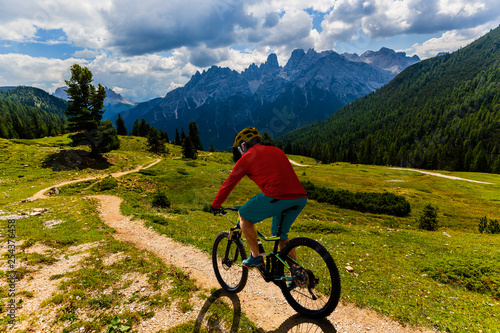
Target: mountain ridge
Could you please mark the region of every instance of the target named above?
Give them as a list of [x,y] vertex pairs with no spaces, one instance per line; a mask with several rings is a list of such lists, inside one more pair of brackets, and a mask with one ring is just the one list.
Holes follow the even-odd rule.
[[[381,68],[382,61],[368,63],[367,57],[353,61],[333,51],[317,52],[310,48],[307,52],[303,50],[294,50],[285,66],[280,66],[276,54],[270,54],[265,62],[258,66],[253,64],[240,73],[231,69],[215,66],[193,75],[186,85],[169,92],[160,103],[147,112],[140,112],[136,118],[132,108],[124,119],[127,126],[131,126],[135,119],[141,117],[156,128],[172,133],[177,129],[188,128],[189,122],[196,120],[204,146],[212,145],[218,149],[226,149],[234,134],[244,127],[253,126],[267,130],[273,136],[281,135],[291,130],[318,120],[327,118],[338,108],[379,88],[390,81],[395,75],[394,71]],[[394,67],[413,64],[419,58],[411,57],[392,51],[391,56],[400,60]]]
[[286,151],[297,152],[303,146],[305,154],[326,162],[341,161],[356,163],[391,165],[417,168],[500,173],[500,26],[469,45],[454,52],[425,60],[407,68],[382,88],[341,108],[327,120],[315,123],[287,134],[280,140]]

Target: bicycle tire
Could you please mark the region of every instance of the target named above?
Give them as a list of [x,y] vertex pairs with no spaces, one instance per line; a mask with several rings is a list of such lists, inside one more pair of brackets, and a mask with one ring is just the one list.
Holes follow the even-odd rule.
[[289,286],[287,281],[280,281],[280,287],[285,298],[292,308],[299,313],[310,318],[322,318],[328,316],[334,311],[338,304],[340,296],[341,286],[338,269],[333,259],[325,247],[316,241],[308,238],[301,237],[290,240],[283,248],[280,253],[280,258],[287,258],[291,251],[295,249],[296,261],[300,267],[293,272],[292,269],[285,269],[284,265],[280,263],[278,267],[278,273],[283,276],[293,277],[293,285]]
[[217,235],[214,241],[212,249],[212,261],[215,275],[219,283],[223,289],[231,293],[238,293],[245,287],[248,277],[248,268],[242,265],[242,261],[247,258],[245,250],[242,244],[232,241],[231,242],[229,250],[229,262],[223,262],[229,240],[229,232],[225,231]]

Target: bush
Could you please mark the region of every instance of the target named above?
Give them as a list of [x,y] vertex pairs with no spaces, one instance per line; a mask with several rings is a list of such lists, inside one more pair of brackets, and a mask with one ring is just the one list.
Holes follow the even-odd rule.
[[168,208],[171,206],[171,202],[166,193],[163,189],[157,188],[155,194],[153,195],[152,204],[153,207]]
[[481,217],[478,227],[478,229],[480,233],[494,234],[500,234],[500,225],[498,221],[499,220],[489,220],[489,223],[487,218],[486,216],[482,218]]
[[117,181],[113,176],[109,175],[107,176],[95,185],[91,187],[98,191],[105,191],[113,189],[118,186],[118,182]]
[[500,232],[500,225],[498,221],[499,220],[490,220],[487,228],[489,232],[489,233],[494,234],[499,234]]
[[438,225],[437,214],[438,208],[429,203],[424,208],[420,217],[419,222],[419,229],[428,230],[428,231],[432,231],[436,230]]
[[480,217],[480,221],[478,225],[478,229],[480,233],[482,233],[486,231],[488,224],[488,220],[486,216],[485,216],[481,218]]
[[307,193],[309,199],[336,205],[337,207],[378,214],[386,214],[401,217],[405,217],[412,211],[409,203],[404,197],[391,193],[386,192],[382,193],[374,193],[358,192],[354,193],[346,190],[335,190],[328,188],[317,186],[308,181],[302,183]]

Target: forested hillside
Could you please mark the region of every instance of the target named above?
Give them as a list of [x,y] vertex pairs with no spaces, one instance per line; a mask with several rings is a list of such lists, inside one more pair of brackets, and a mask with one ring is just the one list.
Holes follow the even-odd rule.
[[65,132],[66,118],[64,113],[67,103],[63,100],[50,95],[46,92],[40,89],[31,87],[14,87],[16,88],[0,89],[0,137],[9,139],[14,138],[30,139],[48,136],[52,136]]
[[409,67],[384,87],[340,109],[328,120],[299,129],[281,138],[280,143],[288,153],[308,155],[324,162],[343,161],[355,163],[390,165],[435,169],[500,173],[500,28],[497,28],[468,46],[453,53],[429,59]]

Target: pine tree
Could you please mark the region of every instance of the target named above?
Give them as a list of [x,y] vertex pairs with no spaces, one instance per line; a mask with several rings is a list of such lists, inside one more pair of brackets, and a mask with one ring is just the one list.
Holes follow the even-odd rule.
[[197,150],[203,150],[203,147],[201,141],[200,136],[196,123],[193,121],[189,123],[189,136],[193,144]]
[[137,119],[136,118],[133,124],[133,128],[130,134],[133,136],[139,136],[139,120]]
[[139,124],[139,136],[144,137],[146,137],[148,134],[150,127],[150,125],[144,120],[146,119],[141,119],[140,123]]
[[180,137],[181,143],[183,142],[186,137],[186,135],[183,128],[181,129],[181,133]]
[[89,145],[91,149],[91,156],[95,157],[99,157],[103,154],[119,146],[119,140],[111,121],[103,123],[101,122],[104,111],[104,101],[106,93],[104,88],[100,83],[96,89],[91,83],[93,81],[91,72],[88,68],[75,64],[70,68],[71,74],[71,79],[65,81],[68,87],[66,91],[69,96],[69,103],[65,112],[69,116],[68,125],[69,129],[76,132],[70,136],[73,146],[82,145]]
[[165,143],[162,139],[160,134],[156,128],[152,127],[149,130],[147,137],[147,147],[148,151],[152,152],[159,155],[165,153],[166,151]]
[[174,142],[174,144],[180,146],[182,143],[179,133],[177,128],[176,127],[176,132]]
[[118,114],[118,117],[115,122],[118,136],[119,135],[126,136],[127,134],[127,128],[126,130],[124,119],[120,116],[122,115]]
[[169,141],[169,137],[167,131],[164,131],[160,130],[159,133],[160,131],[160,135],[162,139],[165,143],[168,143]]
[[182,153],[184,158],[198,159],[197,158],[197,152],[196,148],[192,142],[189,136],[186,136],[182,142]]

